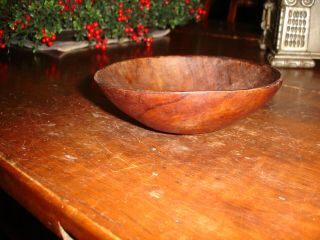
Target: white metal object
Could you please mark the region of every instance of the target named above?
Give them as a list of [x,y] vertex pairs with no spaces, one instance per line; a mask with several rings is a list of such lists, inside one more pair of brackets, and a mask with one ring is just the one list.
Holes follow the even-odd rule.
[[320,59],[320,0],[267,0],[264,5],[264,9],[261,26],[263,30],[260,43],[261,49],[266,49],[270,50],[268,57],[269,62],[274,66],[279,67],[294,67],[311,68],[315,66],[315,61],[312,59]]

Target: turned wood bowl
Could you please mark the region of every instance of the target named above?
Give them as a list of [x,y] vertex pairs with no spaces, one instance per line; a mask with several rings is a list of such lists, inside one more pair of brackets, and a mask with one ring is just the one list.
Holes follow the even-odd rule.
[[98,71],[95,75],[95,80],[112,103],[128,115],[147,126],[158,131],[180,134],[191,134],[211,132],[223,128],[239,119],[244,117],[256,110],[268,101],[276,92],[280,88],[282,81],[280,72],[268,65],[260,65],[248,61],[224,57],[202,56],[162,56],[160,57],[140,58],[114,63]]

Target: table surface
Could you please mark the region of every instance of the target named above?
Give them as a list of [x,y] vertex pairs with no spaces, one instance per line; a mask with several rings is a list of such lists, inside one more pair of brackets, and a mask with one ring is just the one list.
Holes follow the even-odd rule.
[[30,51],[13,49],[8,56],[2,52],[0,58],[0,186],[56,234],[61,235],[61,227],[77,239],[320,239],[320,63],[314,70],[282,69],[284,85],[270,102],[248,117],[222,130],[208,134],[192,135],[176,135],[161,133],[145,128],[119,111],[106,99],[93,81],[93,74],[100,68],[113,62],[129,58],[157,55],[182,54],[197,54],[229,56],[248,59],[261,63],[265,61],[265,52],[259,50],[257,39],[235,39],[216,36],[209,31],[185,28],[175,31],[165,38],[155,41],[153,48],[149,50],[140,45],[126,45],[110,48],[106,54],[95,50],[85,50],[63,56],[40,54],[33,55]]

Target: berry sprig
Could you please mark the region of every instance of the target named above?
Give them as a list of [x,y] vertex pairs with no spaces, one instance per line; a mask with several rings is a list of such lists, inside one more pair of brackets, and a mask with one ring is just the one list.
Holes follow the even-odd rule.
[[138,35],[140,36],[144,36],[143,35],[149,32],[149,28],[142,24],[140,22],[137,26],[138,31]]
[[87,32],[86,36],[89,41],[94,41],[95,43],[95,45],[94,45],[96,49],[100,49],[104,51],[107,49],[107,38],[105,38],[101,35],[103,31],[100,27],[98,22],[95,21],[95,22],[86,25],[85,28],[87,31]]
[[[106,49],[108,38],[120,39],[126,37],[135,42],[144,42],[149,48],[152,44],[153,40],[149,35],[149,29],[160,29],[173,28],[177,26],[182,25],[192,20],[200,21],[206,13],[202,7],[201,0],[161,0],[157,1],[151,0],[113,0],[109,1],[105,0],[42,0],[40,1],[28,0],[15,1],[0,10],[0,18],[0,27],[3,31],[0,36],[0,48],[7,47],[17,41],[32,40],[35,45],[34,51],[36,51],[38,46],[42,43],[48,46],[52,46],[57,34],[67,30],[75,31],[74,37],[76,41],[89,40],[92,45],[100,49]],[[99,22],[98,26],[92,25],[95,21]],[[47,30],[41,32],[42,27]],[[86,26],[84,30],[82,26]]]
[[145,7],[148,11],[151,7],[151,1],[149,0],[140,0],[140,9],[143,9]]
[[140,40],[134,29],[135,28],[133,28],[129,26],[128,26],[124,28],[124,32],[134,41],[137,43],[141,42],[140,41]]
[[138,23],[135,30],[133,27],[132,27],[128,25],[124,28],[124,32],[135,42],[138,43],[142,41],[145,42],[146,46],[149,48],[151,47],[154,39],[152,37],[148,37],[146,36],[150,29],[143,24],[142,23]]
[[128,26],[124,28],[124,32],[128,34],[135,32],[134,31],[134,29],[132,27]]
[[203,15],[204,17],[207,13],[203,8],[199,7],[197,7],[197,11],[195,17],[196,21],[200,21],[202,17]]
[[200,15],[206,15],[206,10],[202,9],[204,8],[198,7],[197,9],[197,13]]
[[[189,13],[190,15],[194,15],[194,17],[196,21],[200,21],[202,17],[203,16],[207,14],[207,13],[203,8],[199,7],[198,6],[195,10],[195,8],[190,6],[189,9]],[[186,5],[188,5],[189,3],[187,4],[188,0],[185,0]]]
[[152,37],[148,37],[145,35],[149,32],[149,28],[144,25],[140,23],[139,23],[136,28],[136,30],[133,28],[129,26],[127,26],[124,28],[124,32],[134,41],[137,43],[141,42],[141,40],[145,43],[148,48],[151,47],[154,39]]
[[29,15],[27,15],[26,14],[25,19],[20,19],[16,20],[13,24],[12,29],[14,31],[18,29],[24,30],[24,29],[30,25],[30,23],[29,23],[32,19],[33,18]]
[[49,36],[48,37],[47,30],[44,28],[41,29],[42,36],[41,41],[42,43],[48,45],[46,46],[50,47],[52,46],[54,41],[56,40],[56,34],[53,34]]
[[82,0],[58,0],[58,5],[62,6],[64,12],[65,11],[72,11],[72,13],[75,9],[76,8],[80,5],[82,5]]
[[126,11],[129,15],[124,15],[124,7],[122,3],[121,3],[117,6],[119,6],[117,20],[119,22],[124,22],[129,20],[130,19],[130,14],[132,13],[132,9],[130,8],[126,9]]
[[139,43],[140,43],[141,40],[140,39],[137,34],[133,32],[134,33],[130,34],[130,37],[134,42]]

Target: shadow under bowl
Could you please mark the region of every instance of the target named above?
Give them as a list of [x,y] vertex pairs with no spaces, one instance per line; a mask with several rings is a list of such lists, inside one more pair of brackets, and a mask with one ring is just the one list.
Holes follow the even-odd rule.
[[280,72],[268,65],[260,65],[248,61],[224,57],[202,56],[162,56],[160,57],[138,58],[115,63],[100,70],[96,73],[94,79],[111,102],[128,115],[147,126],[160,131],[179,134],[191,134],[211,132],[220,129],[253,112],[267,102],[276,92],[280,88],[282,81]]

